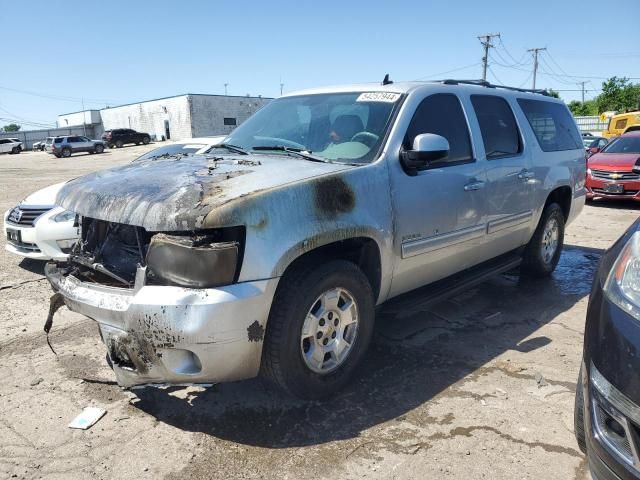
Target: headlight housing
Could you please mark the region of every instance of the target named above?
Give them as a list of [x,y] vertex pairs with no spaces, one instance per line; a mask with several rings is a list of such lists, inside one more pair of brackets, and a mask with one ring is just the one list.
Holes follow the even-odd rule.
[[150,277],[151,283],[156,283],[183,286],[189,288],[210,288],[232,284],[237,278],[241,263],[244,235],[240,238],[235,229],[225,229],[221,235],[219,231],[213,234],[189,235],[176,235],[159,233],[152,236],[147,250],[146,261]]
[[55,215],[52,219],[54,222],[58,223],[70,221],[75,219],[75,213],[71,211],[66,210],[64,211],[59,213]]
[[636,232],[631,237],[620,253],[613,266],[608,276],[604,287],[604,291],[610,301],[640,321],[640,232]]

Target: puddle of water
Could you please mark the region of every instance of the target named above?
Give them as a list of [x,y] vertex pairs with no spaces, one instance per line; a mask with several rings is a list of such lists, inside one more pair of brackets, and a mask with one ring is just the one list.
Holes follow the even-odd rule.
[[556,269],[552,276],[552,280],[561,293],[567,295],[585,295],[590,293],[593,277],[598,265],[601,254],[587,251],[577,248],[565,248],[562,253],[560,260]]

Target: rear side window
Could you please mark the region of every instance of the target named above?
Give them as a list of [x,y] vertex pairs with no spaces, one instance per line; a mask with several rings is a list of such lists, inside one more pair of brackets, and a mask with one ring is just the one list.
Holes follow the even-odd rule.
[[55,138],[54,141],[56,143],[61,143],[63,142],[63,138]]
[[558,103],[545,101],[524,99],[518,99],[518,103],[522,109],[537,139],[539,145],[542,150],[546,152],[569,150],[577,149],[583,147],[581,136],[571,115],[566,107]]
[[506,100],[498,96],[482,95],[472,95],[471,100],[481,131],[487,159],[496,159],[516,155],[522,151],[522,146],[521,137],[512,111]]
[[434,94],[424,99],[417,108],[405,136],[404,145],[406,149],[411,149],[416,136],[425,133],[430,133],[442,136],[448,140],[450,148],[449,156],[441,164],[467,162],[473,160],[469,131],[462,107],[457,97],[452,94]]

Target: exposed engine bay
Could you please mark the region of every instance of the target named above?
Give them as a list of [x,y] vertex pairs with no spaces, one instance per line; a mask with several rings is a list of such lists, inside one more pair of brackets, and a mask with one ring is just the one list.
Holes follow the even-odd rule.
[[242,257],[242,247],[244,236],[244,227],[238,227],[190,232],[174,232],[170,234],[159,232],[149,232],[141,227],[105,221],[82,216],[78,221],[81,227],[81,238],[74,246],[68,258],[69,273],[83,281],[121,287],[133,287],[138,269],[146,266],[145,284],[172,285],[195,288],[206,288],[233,283],[237,278]]

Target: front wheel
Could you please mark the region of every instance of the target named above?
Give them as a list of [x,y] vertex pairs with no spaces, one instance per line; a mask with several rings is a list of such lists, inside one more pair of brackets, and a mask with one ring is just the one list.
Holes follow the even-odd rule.
[[286,275],[278,289],[270,314],[263,352],[262,375],[288,393],[304,399],[320,399],[334,394],[350,382],[370,343],[374,324],[374,296],[367,277],[355,264],[342,260],[334,260],[319,266],[309,266],[298,268]]
[[14,154],[19,154],[21,150],[20,149],[19,147],[14,147],[13,149],[12,147],[11,153]]
[[100,144],[96,145],[94,152],[95,150],[95,154],[96,153],[100,154],[104,152],[104,146]]
[[542,277],[549,276],[555,269],[559,260],[563,246],[565,222],[564,214],[561,207],[556,203],[551,203],[545,207],[538,225],[530,241],[525,250],[523,257],[522,272],[534,277]]
[[150,138],[151,137],[145,136],[142,141],[143,144],[146,145],[150,143]]

